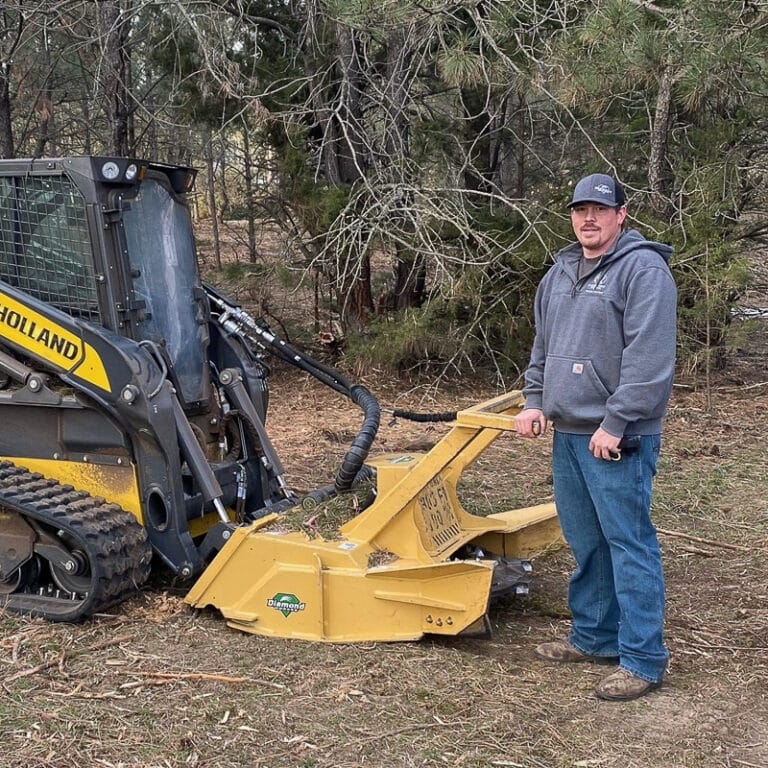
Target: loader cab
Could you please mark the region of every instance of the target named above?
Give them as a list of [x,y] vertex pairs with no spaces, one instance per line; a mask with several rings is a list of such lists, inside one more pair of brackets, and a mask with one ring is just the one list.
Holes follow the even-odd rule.
[[200,285],[191,218],[186,199],[194,184],[195,173],[192,169],[123,158],[89,156],[52,159],[0,160],[0,279],[80,320],[96,324],[148,346],[173,381],[186,411],[202,409],[209,398],[207,301]]

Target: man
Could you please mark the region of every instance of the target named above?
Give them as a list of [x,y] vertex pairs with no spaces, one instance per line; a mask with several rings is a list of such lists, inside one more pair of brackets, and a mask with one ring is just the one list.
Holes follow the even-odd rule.
[[625,702],[660,687],[669,657],[663,638],[665,592],[659,544],[650,516],[652,480],[655,475],[663,417],[672,388],[676,341],[676,288],[668,266],[671,247],[646,240],[636,231],[623,229],[627,213],[624,191],[613,177],[595,173],[577,182],[569,209],[577,242],[559,251],[538,288],[535,301],[536,333],[524,384],[525,408],[515,418],[516,433],[531,439],[554,426],[552,463],[555,501],[561,525],[577,564],[568,587],[573,629],[567,639],[541,644],[535,655],[551,662],[618,661],[618,669],[600,682],[595,691],[598,698]]

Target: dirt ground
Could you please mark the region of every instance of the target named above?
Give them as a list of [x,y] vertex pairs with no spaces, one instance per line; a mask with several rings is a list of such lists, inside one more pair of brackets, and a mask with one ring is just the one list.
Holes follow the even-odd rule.
[[[531,593],[493,604],[491,639],[431,639],[399,644],[328,644],[263,638],[231,630],[214,611],[196,612],[181,602],[187,588],[158,573],[140,596],[114,612],[71,627],[0,614],[0,767],[7,768],[98,766],[105,768],[257,767],[274,768],[396,768],[411,766],[470,766],[478,768],[760,768],[768,766],[768,485],[765,452],[768,429],[768,372],[764,329],[735,356],[708,393],[678,384],[671,404],[654,503],[667,576],[670,670],[663,689],[635,702],[617,704],[598,701],[592,691],[606,668],[590,665],[560,668],[536,660],[531,653],[538,642],[564,635],[569,627],[566,591],[571,562],[567,549],[536,559]],[[359,410],[300,374],[276,368],[268,423],[293,487],[300,492],[329,482],[361,420]],[[461,487],[467,506],[479,513],[551,500],[548,438],[528,442],[504,435],[468,470]],[[428,385],[394,380],[370,370],[361,379],[386,408],[443,411],[465,407],[497,393],[481,383],[459,382],[436,391]],[[450,427],[393,422],[385,415],[373,452],[428,450]]]

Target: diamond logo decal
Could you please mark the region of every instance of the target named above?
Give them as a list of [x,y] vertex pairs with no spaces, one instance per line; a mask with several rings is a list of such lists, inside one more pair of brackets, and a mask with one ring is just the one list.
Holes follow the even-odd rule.
[[276,593],[274,597],[267,600],[267,606],[281,612],[286,618],[292,614],[305,610],[306,604],[300,601],[294,594],[288,593]]

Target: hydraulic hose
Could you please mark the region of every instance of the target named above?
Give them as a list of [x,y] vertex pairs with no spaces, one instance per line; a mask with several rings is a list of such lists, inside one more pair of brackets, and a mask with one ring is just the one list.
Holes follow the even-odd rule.
[[423,423],[436,422],[447,422],[456,420],[457,415],[457,411],[434,413],[423,413],[399,410],[396,409],[391,412],[394,419],[401,418],[415,422]]
[[374,396],[363,386],[353,384],[336,370],[302,353],[282,339],[273,334],[263,322],[257,321],[210,286],[205,285],[209,300],[216,311],[218,324],[228,333],[236,335],[244,341],[257,345],[294,366],[300,368],[336,391],[348,397],[364,411],[364,420],[359,432],[345,455],[334,482],[334,488],[337,493],[349,490],[355,483],[378,431],[380,422],[380,407]]
[[336,477],[334,485],[337,492],[342,492],[350,489],[358,473],[361,469],[378,431],[380,420],[380,408],[378,402],[368,390],[359,385],[355,385],[350,389],[349,398],[362,409],[365,415],[363,423],[355,439],[346,453]]
[[347,451],[335,479],[334,487],[337,493],[349,490],[363,465],[378,431],[380,423],[380,407],[375,397],[364,386],[351,384],[348,379],[335,370],[304,354],[285,342],[270,334],[269,348],[277,353],[284,360],[303,370],[347,397],[364,411],[364,421],[356,437]]
[[[333,484],[309,491],[301,500],[301,507],[307,511],[314,509],[320,504],[325,502],[337,496],[339,492]],[[356,488],[364,482],[376,478],[376,473],[375,469],[369,466],[363,466],[359,471],[352,482],[351,489]],[[360,511],[370,505],[371,502],[366,499],[361,507]]]

